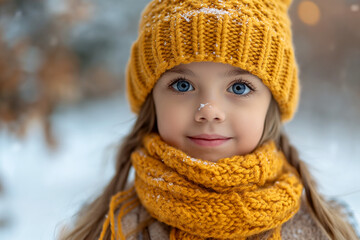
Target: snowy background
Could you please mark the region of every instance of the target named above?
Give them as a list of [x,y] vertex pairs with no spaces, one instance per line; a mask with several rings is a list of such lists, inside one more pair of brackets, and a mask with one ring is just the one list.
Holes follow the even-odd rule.
[[[93,63],[105,62],[111,71],[118,76],[119,87],[114,92],[95,97],[85,97],[73,104],[59,104],[50,118],[54,135],[58,143],[58,148],[54,151],[48,148],[40,125],[35,119],[30,123],[29,130],[24,139],[20,139],[5,129],[0,129],[0,181],[3,187],[0,197],[0,239],[22,240],[27,239],[46,240],[55,238],[56,233],[77,211],[86,200],[97,195],[113,175],[114,155],[120,140],[127,133],[134,122],[135,117],[130,111],[124,95],[123,82],[123,73],[131,42],[135,40],[138,17],[141,10],[148,1],[108,1],[94,2],[92,6],[96,11],[91,21],[73,26],[70,36],[69,45],[78,50],[80,42],[91,51],[102,42],[107,48],[98,47],[95,54],[91,59]],[[301,158],[311,166],[311,171],[319,183],[320,192],[329,197],[336,197],[348,205],[360,223],[360,89],[360,33],[354,29],[360,24],[359,1],[334,1],[332,5],[327,1],[316,1],[321,17],[305,24],[300,9],[302,1],[295,1],[290,11],[293,22],[295,47],[300,69],[301,89],[301,102],[295,118],[285,126],[291,141],[299,150]],[[6,26],[4,38],[8,41],[13,40],[31,26],[25,27],[24,19],[27,15],[20,11],[15,11],[11,17],[3,13],[0,22]],[[49,0],[44,8],[48,13],[57,14],[68,10],[65,1]],[[56,40],[50,39],[53,45]]]

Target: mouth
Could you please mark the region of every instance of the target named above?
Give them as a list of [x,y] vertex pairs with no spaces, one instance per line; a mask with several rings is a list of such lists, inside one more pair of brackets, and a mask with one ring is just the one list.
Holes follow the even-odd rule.
[[198,145],[208,147],[212,147],[221,145],[233,138],[214,134],[212,135],[204,134],[200,134],[202,135],[190,136],[188,137],[191,141]]

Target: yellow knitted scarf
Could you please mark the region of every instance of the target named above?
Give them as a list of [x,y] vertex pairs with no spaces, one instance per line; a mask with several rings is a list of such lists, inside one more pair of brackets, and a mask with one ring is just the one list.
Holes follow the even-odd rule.
[[219,159],[216,163],[205,160],[192,158],[180,150],[169,145],[163,141],[158,134],[153,133],[146,136],[143,141],[144,147],[132,153],[131,158],[136,174],[134,187],[124,192],[120,192],[112,198],[108,217],[105,221],[100,239],[102,239],[109,225],[111,224],[112,240],[116,234],[121,239],[125,239],[120,226],[115,234],[114,219],[114,211],[121,203],[130,198],[129,194],[134,188],[138,198],[124,205],[120,210],[119,219],[141,202],[153,218],[172,226],[170,239],[230,239],[243,240],[250,236],[269,230],[273,230],[270,239],[281,239],[280,230],[283,223],[287,221],[299,210],[301,193],[303,188],[297,172],[287,161],[283,153],[277,149],[275,144],[272,140],[264,144],[248,155]]

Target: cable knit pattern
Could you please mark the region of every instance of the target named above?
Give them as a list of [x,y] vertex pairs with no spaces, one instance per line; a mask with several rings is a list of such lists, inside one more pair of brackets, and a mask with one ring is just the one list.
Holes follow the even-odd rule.
[[[304,195],[302,195],[301,204],[300,210],[288,221],[282,225],[281,231],[281,235],[282,239],[287,240],[307,240],[311,239],[322,240],[329,240],[317,225],[308,212],[308,208],[305,203]],[[165,224],[158,221],[155,221],[149,225],[146,230],[139,234],[133,234],[128,237],[127,240],[138,240],[142,239],[155,240],[170,240],[169,234],[170,236],[171,227]],[[134,229],[136,225],[148,218],[150,215],[142,205],[140,205],[129,214],[125,216],[122,220],[122,225],[126,232],[128,232],[133,229]],[[144,237],[145,234],[148,238]]]
[[288,164],[282,152],[277,150],[274,142],[270,141],[257,149],[253,153],[242,156],[236,156],[220,159],[216,163],[205,160],[191,158],[183,152],[165,143],[158,134],[153,133],[146,136],[143,141],[145,147],[133,153],[131,159],[136,172],[135,179],[135,189],[141,203],[154,218],[173,227],[169,239],[204,239],[209,238],[220,239],[245,239],[250,236],[271,229],[275,230],[271,239],[280,239],[280,233],[281,225],[292,217],[299,210],[301,193],[303,188],[295,169]]
[[139,35],[137,40],[133,43],[126,71],[126,82],[128,99],[133,112],[138,113],[146,97],[151,91],[159,77],[167,70],[179,64],[185,64],[193,62],[208,61],[226,63],[246,70],[262,79],[263,83],[269,88],[280,107],[282,120],[286,121],[291,119],[297,107],[299,95],[298,69],[292,44],[291,23],[287,13],[291,0],[285,0],[190,0],[154,0],[147,5],[142,14],[139,26]]

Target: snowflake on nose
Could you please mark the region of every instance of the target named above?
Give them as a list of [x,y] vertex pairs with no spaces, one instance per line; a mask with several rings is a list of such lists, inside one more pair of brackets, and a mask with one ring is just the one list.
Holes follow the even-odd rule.
[[[198,109],[199,111],[204,107],[210,103],[205,103],[207,104],[200,104],[200,107]],[[208,107],[211,108],[211,105]]]

